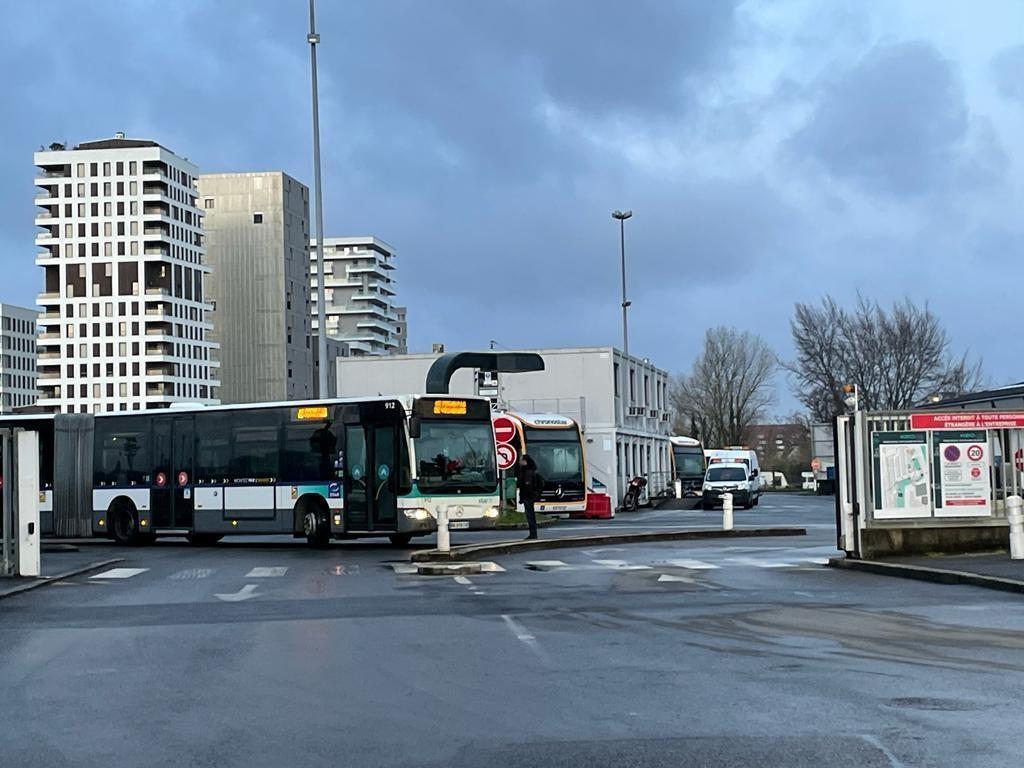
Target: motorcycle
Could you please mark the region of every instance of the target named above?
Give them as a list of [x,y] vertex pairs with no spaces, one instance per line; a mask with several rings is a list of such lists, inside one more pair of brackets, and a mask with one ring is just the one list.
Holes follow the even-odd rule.
[[630,480],[625,494],[623,498],[622,507],[624,511],[631,512],[635,511],[639,508],[641,493],[647,484],[647,479],[643,477],[637,476]]

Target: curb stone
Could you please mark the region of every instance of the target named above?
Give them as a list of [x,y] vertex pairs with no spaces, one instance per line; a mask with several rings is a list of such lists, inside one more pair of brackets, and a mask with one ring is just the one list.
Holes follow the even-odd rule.
[[841,569],[854,570],[876,574],[944,584],[965,585],[980,587],[1009,592],[1024,593],[1024,581],[960,571],[905,564],[889,563],[872,560],[860,560],[838,557],[829,559],[828,566]]
[[719,529],[684,529],[673,531],[607,534],[586,536],[513,541],[465,545],[451,548],[451,552],[443,553],[435,549],[415,552],[411,557],[411,562],[438,562],[467,559],[474,559],[479,556],[514,553],[528,551],[578,547],[605,544],[620,544],[704,539],[791,536],[806,536],[806,529],[797,527],[781,527],[777,528],[738,528],[727,531]]
[[117,563],[123,562],[126,558],[113,558],[107,560],[95,562],[87,565],[51,576],[37,578],[32,581],[21,584],[17,584],[9,588],[4,588],[0,581],[0,600],[9,597],[39,588],[60,580],[73,577]]

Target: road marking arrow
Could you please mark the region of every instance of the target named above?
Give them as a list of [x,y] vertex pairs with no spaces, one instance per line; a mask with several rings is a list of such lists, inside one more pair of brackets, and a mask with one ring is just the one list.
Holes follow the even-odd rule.
[[215,594],[215,597],[223,601],[232,602],[244,601],[258,596],[255,592],[257,585],[253,584],[246,584],[239,592],[230,594]]

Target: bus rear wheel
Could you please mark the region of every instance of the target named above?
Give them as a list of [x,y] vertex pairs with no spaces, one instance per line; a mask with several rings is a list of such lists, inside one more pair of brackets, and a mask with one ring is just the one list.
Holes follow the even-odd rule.
[[108,517],[110,524],[110,529],[117,544],[125,546],[136,546],[144,543],[144,537],[140,532],[138,515],[133,505],[125,503],[120,503],[110,510]]
[[223,534],[205,533],[193,533],[187,535],[187,539],[190,544],[197,547],[212,546],[219,542],[223,538]]
[[412,534],[408,533],[396,533],[388,536],[390,543],[396,547],[405,547],[409,545],[412,539]]

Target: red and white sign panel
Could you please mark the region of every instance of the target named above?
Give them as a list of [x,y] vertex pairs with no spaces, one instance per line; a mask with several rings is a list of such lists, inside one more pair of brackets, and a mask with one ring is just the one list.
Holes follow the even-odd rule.
[[506,443],[503,443],[496,446],[497,456],[498,468],[503,471],[510,469],[516,464],[518,457],[515,447]]
[[499,416],[493,419],[493,427],[496,444],[503,444],[510,443],[516,435],[517,431],[515,422],[510,418],[506,416]]
[[1018,471],[1024,472],[1024,448],[1015,450],[1014,457],[1015,466]]
[[915,430],[968,429],[995,429],[1024,427],[1024,412],[1000,411],[995,410],[987,412],[915,413],[910,415],[911,429]]

